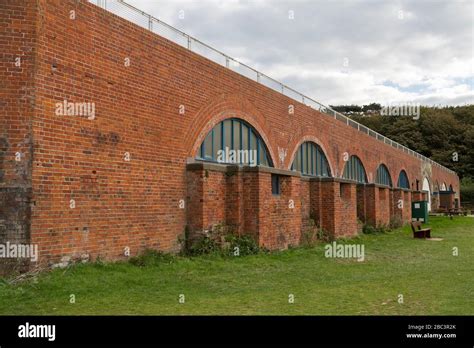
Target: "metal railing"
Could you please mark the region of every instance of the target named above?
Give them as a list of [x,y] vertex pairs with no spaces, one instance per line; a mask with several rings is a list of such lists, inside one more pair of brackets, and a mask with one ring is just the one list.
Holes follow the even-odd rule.
[[163,37],[196,53],[210,60],[278,92],[307,106],[312,108],[337,120],[341,121],[363,133],[413,156],[427,162],[452,174],[455,174],[455,172],[428,158],[394,141],[315,100],[272,78],[235,59],[166,23],[138,9],[122,0],[87,0],[90,2],[114,14]]

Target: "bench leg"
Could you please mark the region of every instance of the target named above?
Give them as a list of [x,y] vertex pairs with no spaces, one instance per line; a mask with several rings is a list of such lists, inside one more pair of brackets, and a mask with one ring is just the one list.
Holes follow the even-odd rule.
[[424,232],[420,231],[416,231],[415,233],[414,231],[414,238],[425,238],[425,236]]

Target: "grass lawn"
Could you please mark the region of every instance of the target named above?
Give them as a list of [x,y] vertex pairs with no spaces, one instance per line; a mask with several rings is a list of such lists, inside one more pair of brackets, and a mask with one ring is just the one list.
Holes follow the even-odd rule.
[[[431,217],[432,237],[441,237],[443,241],[414,240],[408,226],[385,234],[363,235],[357,238],[338,242],[363,244],[365,248],[365,260],[328,258],[324,257],[324,243],[311,248],[299,248],[281,252],[238,257],[203,256],[190,258],[180,257],[165,257],[150,265],[139,267],[126,262],[103,264],[85,264],[41,274],[36,281],[30,280],[14,285],[0,280],[0,315],[36,314],[43,315],[161,315],[210,314],[303,315],[449,315],[474,315],[474,217],[468,217]],[[185,304],[178,303],[180,293],[185,295]],[[453,247],[459,248],[459,256],[453,256]],[[289,293],[294,295],[294,303],[288,303]],[[75,304],[70,303],[70,294],[75,294]],[[399,294],[403,295],[403,304],[397,302]]]

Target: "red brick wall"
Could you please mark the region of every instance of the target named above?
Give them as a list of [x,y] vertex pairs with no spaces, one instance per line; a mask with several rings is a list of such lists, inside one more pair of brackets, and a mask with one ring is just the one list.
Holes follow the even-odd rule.
[[[30,242],[31,208],[31,173],[33,142],[31,128],[32,119],[35,108],[35,67],[36,63],[38,7],[35,1],[4,0],[0,1],[0,245],[8,242],[24,244]],[[0,274],[7,273],[14,267],[18,266],[16,260],[8,260],[2,259],[0,265]]]
[[339,208],[336,212],[335,218],[337,223],[335,233],[337,237],[351,237],[356,235],[358,231],[357,218],[357,184],[353,183],[340,183],[339,190],[340,188],[340,193]]
[[366,222],[372,224],[379,226],[383,225],[387,225],[390,223],[391,209],[391,198],[390,189],[385,187],[380,186],[376,184],[370,184],[365,186],[366,217]]
[[356,190],[357,204],[357,217],[360,221],[364,223],[366,222],[367,215],[366,208],[367,210],[366,201],[365,185],[361,184],[357,184]]
[[191,231],[199,231],[211,229],[215,225],[226,222],[226,204],[227,200],[226,189],[227,185],[225,168],[220,169],[218,166],[212,170],[198,166],[188,168],[187,176],[188,191],[187,202],[183,200],[187,214],[187,218],[188,226]]
[[383,224],[388,225],[390,222],[391,210],[391,206],[392,202],[390,189],[388,188],[379,187],[378,189],[379,193],[378,214],[378,221],[379,221]]
[[243,191],[243,233],[251,235],[258,241],[259,239],[259,224],[258,213],[260,204],[259,189],[259,181],[258,172],[251,172],[247,171],[243,173],[243,185],[242,183]]
[[394,189],[392,195],[393,199],[392,208],[393,206],[393,211],[392,215],[396,216],[400,219],[402,223],[406,223],[411,221],[411,192],[407,190],[401,189]]
[[412,201],[427,201],[428,199],[427,197],[428,193],[423,191],[413,191],[412,194]]
[[[236,117],[246,120],[261,134],[276,168],[289,169],[299,144],[306,140],[317,142],[326,153],[333,175],[341,175],[344,165],[344,152],[360,157],[367,171],[373,178],[379,163],[386,163],[395,183],[401,170],[405,169],[411,183],[422,179],[421,160],[361,133],[350,127],[193,53],[167,40],[84,1],[62,0],[37,0],[28,2],[27,19],[11,21],[2,11],[2,22],[12,22],[0,30],[18,30],[7,43],[10,58],[15,54],[23,52],[27,63],[25,73],[9,85],[16,91],[20,88],[22,94],[7,92],[11,104],[7,104],[8,113],[18,124],[7,137],[26,152],[29,146],[34,146],[34,156],[30,167],[24,167],[29,174],[35,203],[31,224],[31,239],[40,244],[40,256],[46,259],[57,259],[63,255],[77,256],[84,253],[92,256],[121,257],[124,247],[129,247],[133,255],[146,246],[155,247],[165,251],[179,250],[177,238],[184,230],[189,212],[179,208],[179,201],[193,195],[187,192],[186,159],[195,156],[202,141],[212,127],[225,118]],[[265,174],[255,182],[254,173],[243,172],[241,194],[246,198],[236,212],[220,209],[221,199],[210,206],[219,208],[217,212],[207,211],[206,223],[223,218],[238,221],[232,214],[243,214],[242,231],[258,230],[258,220],[250,214],[260,202],[252,187],[262,189],[266,184]],[[95,102],[95,119],[55,115],[55,102]],[[433,166],[429,182],[445,182],[459,192],[459,178]],[[216,191],[209,193],[206,199],[211,202],[229,180],[216,173]],[[6,177],[15,177],[11,155],[13,148],[8,148],[7,160],[2,163]],[[273,197],[262,197],[269,202],[282,214],[283,209]],[[288,155],[280,162],[277,148],[285,149]],[[31,33],[23,37],[24,45],[19,45],[19,31]],[[34,100],[34,112],[21,112]],[[293,221],[287,226],[297,226],[302,223],[300,215]],[[14,6],[16,2],[2,2],[2,9]],[[295,105],[295,114],[288,115],[288,104]],[[320,201],[323,222],[325,200]],[[291,184],[291,196],[297,189],[298,184]],[[76,11],[76,19],[70,19],[70,10]],[[130,161],[124,161],[124,153],[130,153]],[[70,199],[75,199],[75,209],[70,208]],[[130,58],[130,67],[123,64],[126,58]],[[184,115],[179,113],[180,105],[185,107]],[[35,98],[30,98],[32,85]],[[296,234],[287,240],[297,240]],[[335,194],[338,189],[329,190]]]
[[239,169],[238,167],[198,162],[187,166],[188,198],[188,226],[190,233],[195,234],[204,230],[210,230],[213,226],[218,224],[228,227],[232,227],[231,231],[240,234],[247,234],[253,236],[260,246],[270,249],[285,249],[291,245],[299,245],[304,214],[301,209],[302,205],[300,201],[300,177],[291,172],[284,174],[280,171],[281,191],[279,195],[272,195],[271,176],[275,171],[271,169],[247,168]]
[[312,216],[316,225],[320,227],[322,222],[322,204],[321,185],[319,180],[312,179],[309,186],[310,202],[310,216]]
[[[255,237],[260,246],[270,249],[284,249],[291,245],[295,246],[300,244],[302,234],[310,228],[309,219],[313,218],[326,232],[335,237],[348,237],[357,235],[356,184],[336,179],[313,179],[303,178],[290,172],[275,171],[271,169],[244,168],[239,170],[232,166],[198,163],[188,165],[188,225],[191,232],[197,232],[211,228],[214,224],[222,224],[226,226],[239,226],[234,232],[249,234]],[[271,180],[272,173],[279,173],[281,182],[281,195],[272,195]],[[245,207],[239,212],[233,207]]]
[[[302,177],[300,181],[300,190],[297,196],[298,196],[300,200],[301,212],[301,222],[302,230],[304,231],[311,227],[310,224],[310,219],[314,220],[315,216],[312,214],[311,197],[311,186],[310,179]],[[316,223],[316,221],[313,222]]]
[[329,236],[333,237],[354,236],[357,232],[357,197],[356,184],[343,181],[342,182],[338,179],[321,179],[319,183],[320,209],[320,226]]
[[271,188],[271,173],[259,173],[259,180],[260,184],[259,191],[260,200],[259,219],[259,244],[271,250],[278,249],[285,249],[291,245],[295,246],[300,243],[301,231],[301,202],[299,198],[300,186],[300,178],[292,176],[280,176],[281,186],[281,195],[273,195]]
[[234,230],[237,234],[244,234],[243,225],[243,218],[244,214],[243,207],[244,207],[243,200],[243,177],[242,172],[236,168],[229,171],[226,177],[227,186],[226,187],[226,221],[227,225],[232,226]]

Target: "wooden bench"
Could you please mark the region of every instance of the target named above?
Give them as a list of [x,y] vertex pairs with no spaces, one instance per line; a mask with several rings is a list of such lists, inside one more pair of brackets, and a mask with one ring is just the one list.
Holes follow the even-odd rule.
[[426,228],[422,229],[421,226],[421,222],[419,221],[412,221],[411,224],[411,230],[412,228],[414,238],[431,238],[431,228]]

